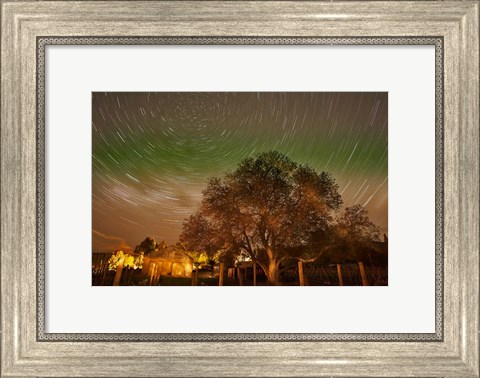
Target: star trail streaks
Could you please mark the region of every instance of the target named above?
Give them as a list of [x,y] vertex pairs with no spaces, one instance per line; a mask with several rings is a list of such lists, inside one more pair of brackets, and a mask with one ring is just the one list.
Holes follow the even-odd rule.
[[359,203],[367,207],[371,220],[380,227],[381,232],[388,233],[388,142],[388,94],[384,92],[326,93],[261,92],[257,93],[235,92],[129,93],[111,92],[105,93],[95,92],[92,96],[92,194],[93,252],[133,247],[149,235],[173,245],[178,239],[183,219],[193,213],[199,203],[207,178],[220,175],[235,168],[242,159],[263,151],[278,150],[297,162],[308,164],[318,171],[328,170],[339,184],[345,207]]

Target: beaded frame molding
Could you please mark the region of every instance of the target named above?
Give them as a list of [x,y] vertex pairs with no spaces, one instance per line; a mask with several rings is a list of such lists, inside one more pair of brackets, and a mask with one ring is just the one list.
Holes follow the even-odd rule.
[[[444,299],[443,295],[444,269],[443,249],[444,241],[444,205],[443,201],[444,187],[444,123],[443,118],[444,104],[444,74],[443,37],[256,37],[37,37],[37,60],[36,64],[37,84],[37,197],[36,201],[37,239],[37,341],[62,341],[79,342],[83,341],[114,342],[152,342],[156,341],[189,342],[220,341],[224,342],[253,341],[394,341],[443,341]],[[365,45],[433,45],[435,49],[435,333],[248,333],[45,333],[45,259],[46,255],[45,244],[45,58],[46,48],[50,45]]]

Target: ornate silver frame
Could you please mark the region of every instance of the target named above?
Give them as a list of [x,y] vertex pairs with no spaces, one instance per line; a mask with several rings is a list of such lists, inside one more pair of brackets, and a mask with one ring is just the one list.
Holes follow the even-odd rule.
[[[479,107],[479,0],[453,1],[272,2],[184,1],[60,1],[56,2],[0,0],[1,4],[1,240],[1,376],[341,376],[444,376],[479,377]],[[280,44],[323,43],[332,44],[372,44],[386,42],[390,44],[432,44],[436,46],[436,68],[441,67],[436,83],[436,258],[436,332],[432,334],[396,335],[329,335],[313,334],[274,335],[268,334],[204,335],[86,335],[46,334],[43,330],[43,218],[37,216],[42,207],[43,153],[42,147],[43,113],[42,51],[46,45],[56,43],[99,44],[158,43],[193,44]]]

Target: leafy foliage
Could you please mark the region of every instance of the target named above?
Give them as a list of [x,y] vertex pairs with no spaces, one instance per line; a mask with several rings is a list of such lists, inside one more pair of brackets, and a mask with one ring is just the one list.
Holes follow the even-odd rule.
[[338,222],[339,231],[344,240],[355,243],[366,243],[379,240],[379,228],[369,220],[367,209],[358,204],[351,207],[347,207],[344,211]]
[[[353,206],[345,208],[343,212],[339,217],[336,224],[336,233],[335,240],[330,250],[322,258],[324,262],[331,263],[355,262],[360,261],[371,261],[372,259],[372,254],[378,253],[379,235],[379,230],[377,226],[370,221],[367,210],[362,206],[357,204]],[[378,256],[374,256],[373,258],[378,260]]]
[[184,222],[181,240],[191,249],[201,249],[211,254],[221,252],[225,257],[242,254],[257,262],[264,269],[272,285],[277,282],[278,266],[285,258],[312,258],[321,252],[333,231],[334,214],[342,204],[341,196],[338,192],[338,186],[328,172],[317,173],[310,167],[293,162],[286,156],[274,150],[242,161],[236,170],[227,174],[222,178],[213,178],[209,180],[200,208]]
[[154,239],[150,237],[146,237],[140,244],[135,247],[134,251],[135,253],[139,253],[143,252],[146,255],[156,250],[157,246],[155,239]]
[[123,266],[127,268],[131,268],[135,269],[142,268],[144,257],[143,253],[139,255],[126,254],[120,250],[113,253],[108,261],[108,270],[116,270],[119,265],[123,263]]

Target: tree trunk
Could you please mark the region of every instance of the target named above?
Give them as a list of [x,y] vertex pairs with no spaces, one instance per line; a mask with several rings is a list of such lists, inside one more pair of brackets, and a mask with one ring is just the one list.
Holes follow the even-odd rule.
[[271,259],[269,260],[268,273],[268,284],[272,286],[276,286],[278,283],[278,265],[276,260],[275,259]]
[[272,249],[270,246],[267,246],[266,251],[269,261],[267,276],[268,280],[268,285],[274,286],[278,284],[278,264]]

